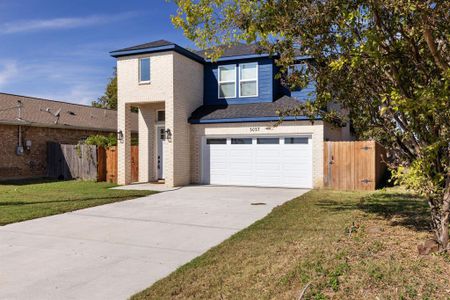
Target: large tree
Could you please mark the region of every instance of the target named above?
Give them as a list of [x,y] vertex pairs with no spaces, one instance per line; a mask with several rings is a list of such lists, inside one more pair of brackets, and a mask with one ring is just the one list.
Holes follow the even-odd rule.
[[[287,84],[294,86],[303,85],[312,78],[317,82],[317,99],[309,107],[308,111],[317,111],[331,101],[335,101],[349,112],[349,117],[360,138],[373,138],[380,142],[388,149],[390,156],[389,162],[397,181],[425,196],[431,208],[431,223],[441,250],[448,249],[450,202],[450,101],[449,97],[450,75],[449,65],[450,55],[450,0],[429,1],[419,0],[262,0],[174,0],[179,7],[177,15],[172,18],[173,23],[184,30],[185,35],[200,47],[217,49],[210,54],[213,59],[221,55],[222,48],[215,46],[237,42],[260,43],[262,51],[281,54],[277,62],[282,68],[281,76]],[[307,67],[293,72],[286,72],[298,55],[308,55],[314,58]],[[300,108],[289,113],[301,113],[305,108]]]
[[116,110],[117,108],[117,71],[115,67],[113,73],[114,74],[110,78],[108,83],[106,87],[104,95],[100,97],[96,100],[92,102],[92,106],[103,108],[113,109]]

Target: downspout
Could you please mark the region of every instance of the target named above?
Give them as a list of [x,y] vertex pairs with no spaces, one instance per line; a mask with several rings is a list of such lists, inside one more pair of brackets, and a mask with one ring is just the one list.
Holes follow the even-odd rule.
[[[22,126],[20,125],[18,125],[18,146],[16,152],[17,155],[21,155],[23,154],[22,137]],[[18,120],[21,121],[22,119],[22,114],[21,116],[22,110],[23,103],[19,100],[18,101],[18,107],[17,105],[18,111]]]

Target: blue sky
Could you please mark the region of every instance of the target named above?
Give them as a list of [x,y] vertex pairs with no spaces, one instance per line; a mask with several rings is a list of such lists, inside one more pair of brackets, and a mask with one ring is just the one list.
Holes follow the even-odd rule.
[[159,39],[166,39],[177,43],[182,46],[193,47],[192,43],[184,37],[181,31],[174,28],[170,21],[170,15],[176,13],[176,6],[163,0],[73,0],[69,1],[53,0],[0,0],[0,92],[40,97],[83,104],[87,104],[102,95],[106,84],[116,62],[107,52],[114,50]]

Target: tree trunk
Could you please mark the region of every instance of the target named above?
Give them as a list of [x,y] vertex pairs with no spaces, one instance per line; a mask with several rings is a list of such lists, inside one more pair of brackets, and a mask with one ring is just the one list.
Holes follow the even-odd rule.
[[449,178],[446,185],[445,192],[441,201],[443,202],[439,203],[434,202],[431,206],[432,222],[432,226],[436,236],[437,241],[439,245],[440,250],[450,250],[449,245],[449,236],[450,202],[450,193]]

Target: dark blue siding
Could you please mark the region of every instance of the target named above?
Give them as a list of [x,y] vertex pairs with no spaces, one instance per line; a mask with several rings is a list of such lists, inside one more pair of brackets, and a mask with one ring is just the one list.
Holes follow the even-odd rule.
[[[310,100],[314,100],[316,96],[316,86],[315,81],[311,81],[307,86],[302,89],[297,89],[292,91],[288,88],[282,85],[280,80],[274,80],[274,91],[275,99],[277,99],[284,95],[292,97],[303,102]],[[278,67],[274,66],[274,74],[276,75],[279,71]],[[304,67],[300,62],[296,67]]]
[[[204,104],[211,105],[218,105],[251,103],[266,102],[272,102],[274,99],[274,75],[273,60],[270,58],[264,58],[260,59],[227,61],[222,63],[210,63],[205,65],[204,70]],[[239,63],[246,63],[248,62],[258,62],[258,97],[251,97],[239,98],[238,86],[239,84],[237,79],[236,82],[236,98],[218,99],[218,65],[226,65],[235,64],[237,69]],[[238,79],[238,74],[236,74],[236,75]]]
[[303,102],[309,100],[314,100],[316,96],[316,86],[314,81],[311,81],[307,86],[302,89],[291,91],[290,96],[302,101]]

